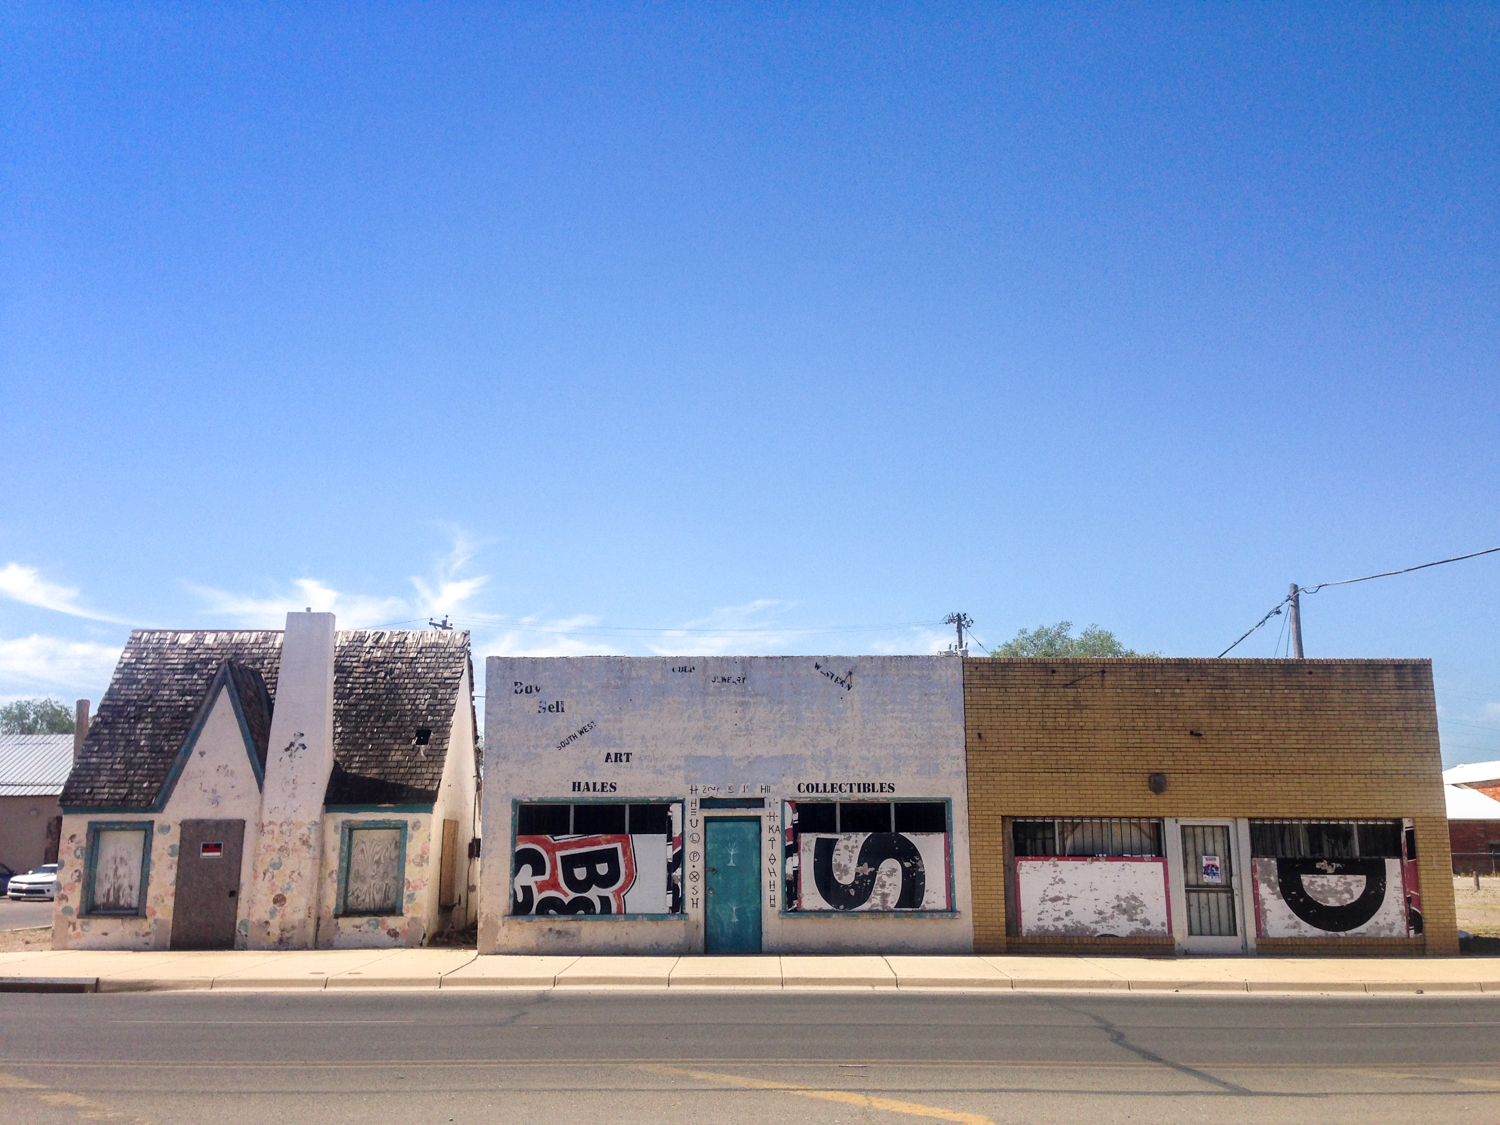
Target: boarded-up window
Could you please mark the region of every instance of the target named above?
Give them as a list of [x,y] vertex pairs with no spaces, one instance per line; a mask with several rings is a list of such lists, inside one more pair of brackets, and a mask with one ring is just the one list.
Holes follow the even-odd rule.
[[95,826],[92,831],[92,870],[89,891],[89,912],[101,914],[138,914],[142,906],[145,883],[145,868],[151,825],[135,826]]
[[404,828],[382,826],[378,827],[352,827],[348,829],[348,857],[344,913],[366,915],[396,915],[401,913],[401,894],[404,881]]
[[441,907],[448,908],[457,904],[458,900],[456,889],[457,860],[457,845],[459,824],[457,820],[447,819],[443,821],[442,844],[439,887],[440,896],[439,903]]
[[787,912],[871,912],[918,911],[941,912],[951,910],[949,812],[946,801],[860,801],[844,802],[787,802],[784,814],[788,828],[783,857]]

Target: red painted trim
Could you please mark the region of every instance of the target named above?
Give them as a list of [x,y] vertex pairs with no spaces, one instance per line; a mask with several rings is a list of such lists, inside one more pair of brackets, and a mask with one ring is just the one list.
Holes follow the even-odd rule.
[[1259,878],[1256,868],[1257,857],[1251,856],[1251,872],[1253,887],[1253,896],[1257,939],[1266,937],[1263,926]]

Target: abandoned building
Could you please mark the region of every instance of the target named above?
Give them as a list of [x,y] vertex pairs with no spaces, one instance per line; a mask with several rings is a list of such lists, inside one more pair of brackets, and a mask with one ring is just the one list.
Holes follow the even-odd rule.
[[479,933],[480,952],[661,953],[845,952],[960,952],[972,949],[961,661],[940,656],[867,657],[488,658],[487,667],[485,835],[509,861],[485,867]]
[[965,694],[975,945],[979,952],[1065,951],[1161,953],[1457,953],[1457,935],[1431,666],[1426,660],[1311,660],[1131,659],[1053,661],[1035,658],[966,660]]
[[59,883],[53,911],[56,948],[141,949],[292,949],[423,945],[443,929],[462,929],[472,921],[477,770],[468,633],[452,631],[336,631],[332,613],[288,613],[285,631],[133,631],[63,789]]
[[660,953],[811,952],[1456,953],[1457,941],[1430,662],[1357,660],[970,659],[935,657],[492,658],[487,662],[485,835],[510,858],[486,869],[479,933],[480,952]]

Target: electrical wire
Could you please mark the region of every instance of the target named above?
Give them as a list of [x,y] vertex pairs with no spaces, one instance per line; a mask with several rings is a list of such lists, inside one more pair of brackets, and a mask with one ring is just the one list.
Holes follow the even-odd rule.
[[1467,554],[1396,570],[1345,580],[1323,583],[1310,587],[1302,587],[1299,592],[1314,593],[1326,587],[1356,583],[1378,578],[1403,574],[1427,568],[1499,552],[1500,546]]
[[[1361,582],[1379,578],[1409,573],[1419,570],[1500,552],[1500,546],[1401,569],[1345,580],[1327,582],[1296,589],[1295,594],[1315,593],[1325,588]],[[1219,659],[1226,655],[1252,634],[1266,624],[1272,617],[1281,613],[1283,607],[1290,603],[1294,595],[1289,593],[1255,625],[1219,654]]]

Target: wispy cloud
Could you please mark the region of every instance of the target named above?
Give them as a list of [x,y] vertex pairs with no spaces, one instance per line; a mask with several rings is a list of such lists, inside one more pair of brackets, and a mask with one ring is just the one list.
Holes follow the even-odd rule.
[[620,650],[587,635],[589,627],[598,625],[598,617],[577,615],[569,618],[548,620],[540,617],[523,618],[504,629],[485,643],[475,646],[481,658],[489,655],[543,657],[594,655],[619,655]]
[[773,617],[790,609],[792,604],[770,599],[759,599],[740,605],[717,608],[702,617],[683,623],[679,628],[666,630],[646,644],[655,655],[721,655],[771,651],[787,648],[792,633],[784,627],[778,628]]
[[922,626],[910,628],[904,637],[867,643],[863,647],[875,654],[932,654],[944,652],[955,642],[955,634],[951,631]]
[[120,624],[126,623],[122,619],[85,608],[78,604],[79,590],[48,582],[41,578],[38,569],[12,562],[0,569],[0,595],[21,603],[77,617]]
[[488,581],[488,575],[463,576],[462,572],[474,557],[475,544],[461,529],[453,528],[453,549],[435,561],[431,576],[410,578],[416,598],[357,594],[341,591],[320,578],[300,577],[267,594],[247,594],[201,586],[191,587],[205,601],[207,610],[245,627],[280,628],[287,613],[308,609],[336,614],[341,628],[356,629],[392,625],[424,624],[429,617],[447,616],[489,620],[489,616],[472,611],[469,604]]
[[488,581],[488,575],[460,577],[460,573],[472,559],[476,548],[474,541],[460,528],[452,528],[453,548],[449,554],[438,561],[431,581],[422,577],[412,577],[410,580],[417,592],[419,612],[432,616],[463,614],[471,600]]
[[122,650],[121,646],[64,640],[59,638],[34,634],[28,637],[0,640],[0,676],[45,687],[60,687],[100,689],[107,685]]
[[281,628],[286,614],[309,608],[316,612],[333,612],[337,617],[339,626],[348,629],[366,628],[403,620],[411,616],[411,607],[404,599],[345,594],[330,587],[318,579],[302,578],[291,582],[292,590],[261,596],[238,594],[207,587],[192,587],[206,600],[208,612],[226,617],[240,625],[253,628]]

